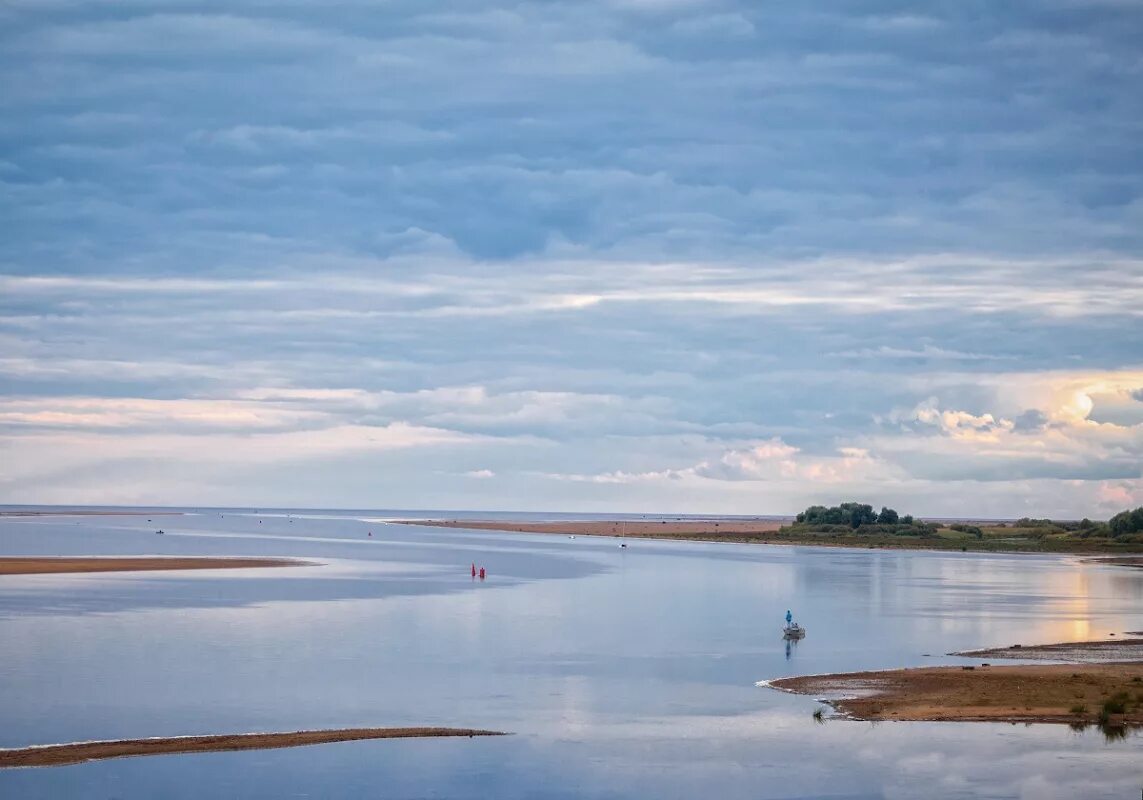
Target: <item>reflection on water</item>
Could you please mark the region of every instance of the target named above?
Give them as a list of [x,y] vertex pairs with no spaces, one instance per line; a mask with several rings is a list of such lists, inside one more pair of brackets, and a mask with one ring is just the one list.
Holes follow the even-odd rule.
[[1101,732],[1107,742],[1116,742],[1125,740],[1134,733],[1143,730],[1143,726],[1107,723],[1090,723],[1078,721],[1069,723],[1069,728],[1078,733],[1084,733],[1090,728],[1096,728]]
[[[932,664],[946,652],[973,647],[1064,640],[1142,628],[1143,570],[1105,567],[1070,558],[835,550],[635,541],[622,550],[613,539],[480,533],[389,525],[335,515],[260,517],[227,513],[166,519],[162,538],[142,519],[0,520],[0,554],[279,555],[323,561],[324,567],[226,573],[0,578],[0,746],[118,737],[367,725],[473,725],[517,732],[503,741],[366,742],[257,753],[172,756],[0,773],[0,797],[423,797],[618,797],[883,798],[932,797],[1126,797],[1139,792],[1140,733],[992,724],[814,722],[815,700],[757,688],[754,681],[787,675]],[[782,640],[785,609],[791,607],[810,633],[801,642]],[[488,567],[487,581],[471,581],[471,563]]]

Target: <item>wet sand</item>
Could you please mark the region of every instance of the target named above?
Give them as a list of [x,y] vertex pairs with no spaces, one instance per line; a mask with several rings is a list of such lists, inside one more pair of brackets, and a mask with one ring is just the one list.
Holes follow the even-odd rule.
[[170,557],[0,557],[0,575],[13,575],[178,570],[226,569],[271,567],[312,566],[314,562],[277,558]]
[[[990,658],[1057,661],[1076,663],[1102,663],[1136,661],[1143,662],[1143,638],[1123,638],[1101,641],[1076,642],[1041,645],[1015,645],[1004,647],[955,652],[950,655],[974,658]],[[1141,632],[1129,632],[1129,635],[1136,635]]]
[[282,748],[346,741],[396,738],[466,737],[507,735],[502,732],[485,730],[424,727],[406,728],[360,728],[274,733],[233,734],[88,742],[41,746],[18,749],[0,750],[0,768],[61,766],[96,760],[134,756]]
[[746,520],[578,521],[535,522],[473,520],[399,520],[402,524],[515,532],[641,538],[696,538],[735,541],[758,539],[768,540],[788,521],[767,519]]
[[[1143,662],[1107,664],[1008,665],[999,667],[940,667],[785,678],[767,683],[774,688],[819,697],[839,711],[857,720],[968,721],[1130,725],[1143,724]],[[1107,719],[1099,719],[1105,703],[1121,692],[1126,698],[1123,713],[1111,713]]]

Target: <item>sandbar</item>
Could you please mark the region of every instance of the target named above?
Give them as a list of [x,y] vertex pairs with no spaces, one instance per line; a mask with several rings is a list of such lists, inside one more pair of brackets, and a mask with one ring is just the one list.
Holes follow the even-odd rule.
[[214,557],[0,557],[0,575],[13,575],[177,570],[224,569],[301,566],[312,566],[314,562],[282,558]]
[[[768,682],[774,688],[818,697],[844,714],[858,720],[969,721],[1133,725],[1143,724],[1143,662],[1124,663],[981,666],[968,667],[952,666],[784,678]],[[1122,703],[1106,714],[1106,703],[1118,700]]]
[[60,766],[110,758],[169,754],[285,748],[346,741],[395,738],[463,737],[507,735],[502,732],[488,730],[427,727],[408,727],[404,728],[358,728],[270,733],[229,734],[85,742],[0,750],[0,768]]
[[718,520],[556,521],[529,522],[482,520],[399,520],[400,524],[515,532],[641,538],[670,538],[735,541],[768,540],[788,521],[769,519],[741,520],[723,520]]

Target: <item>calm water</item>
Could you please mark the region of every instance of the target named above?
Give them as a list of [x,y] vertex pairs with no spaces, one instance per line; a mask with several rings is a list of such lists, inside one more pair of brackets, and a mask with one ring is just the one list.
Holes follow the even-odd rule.
[[[814,700],[755,687],[756,681],[785,675],[958,661],[942,654],[965,647],[1070,640],[1143,629],[1143,570],[1098,566],[1077,559],[910,553],[634,541],[624,550],[613,539],[481,533],[405,527],[378,521],[396,514],[215,512],[178,517],[11,519],[0,520],[0,554],[281,555],[321,561],[323,566],[273,570],[0,578],[0,747],[104,738],[371,725],[479,726],[513,731],[499,739],[359,742],[287,750],[124,759],[62,768],[0,771],[0,798],[400,797],[795,798],[1137,798],[1143,786],[1143,735],[1116,742],[1061,726],[813,721]],[[808,629],[808,637],[787,651],[779,630],[787,606]],[[484,584],[468,576],[472,561],[490,569]]]

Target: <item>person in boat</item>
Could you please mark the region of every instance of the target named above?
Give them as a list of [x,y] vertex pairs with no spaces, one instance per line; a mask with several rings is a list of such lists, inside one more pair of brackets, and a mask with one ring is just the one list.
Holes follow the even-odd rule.
[[792,614],[790,610],[788,608],[786,615],[786,621],[788,627],[792,624]]

